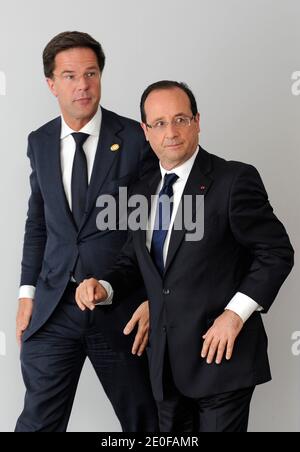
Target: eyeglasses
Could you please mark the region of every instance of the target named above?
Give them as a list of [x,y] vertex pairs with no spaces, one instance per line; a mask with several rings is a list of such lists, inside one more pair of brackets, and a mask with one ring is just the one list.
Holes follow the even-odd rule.
[[192,117],[184,116],[178,116],[174,118],[171,122],[168,122],[163,120],[159,120],[151,124],[146,124],[147,128],[149,128],[156,132],[161,132],[166,130],[168,125],[171,123],[173,127],[177,128],[178,129],[183,129],[191,125],[192,120],[194,120],[195,116],[193,115]]
[[85,80],[90,80],[90,81],[98,79],[100,75],[100,71],[90,71],[83,74],[84,75],[79,75],[74,73],[70,73],[68,72],[58,75],[54,73],[52,74],[57,78],[58,78],[64,82],[64,83],[71,84],[77,84],[80,80],[82,76],[83,76]]

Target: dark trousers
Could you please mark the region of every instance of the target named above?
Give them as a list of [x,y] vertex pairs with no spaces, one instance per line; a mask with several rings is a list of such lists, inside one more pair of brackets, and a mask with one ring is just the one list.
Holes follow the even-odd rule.
[[22,344],[21,355],[21,361],[23,377],[26,388],[24,408],[18,420],[15,432],[24,432],[40,431],[51,432],[62,432],[66,431],[80,374],[86,357],[89,358],[122,426],[123,431],[130,432],[151,432],[158,431],[157,409],[153,398],[149,380],[146,356],[140,358],[124,352],[114,351],[96,326],[95,317],[96,312],[87,310],[83,312],[78,308],[74,298],[76,286],[70,283],[57,309],[45,325],[36,333]]
[[157,402],[159,417],[160,432],[174,432],[178,433],[187,432],[247,432],[250,403],[253,393],[254,387],[247,388],[196,399],[189,398],[180,393],[174,382],[170,365],[168,354],[166,354],[164,372],[164,401]]

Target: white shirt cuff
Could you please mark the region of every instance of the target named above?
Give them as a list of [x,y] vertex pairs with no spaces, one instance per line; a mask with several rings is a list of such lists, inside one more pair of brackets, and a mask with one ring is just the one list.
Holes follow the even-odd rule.
[[19,299],[22,298],[27,298],[34,299],[35,295],[35,290],[36,290],[35,286],[25,285],[21,286],[20,285],[19,292]]
[[248,319],[255,311],[259,311],[263,310],[263,308],[253,300],[253,299],[246,295],[240,292],[237,292],[228,304],[225,309],[226,310],[231,310],[241,317],[244,323],[248,320]]
[[95,304],[95,306],[98,306],[111,305],[112,303],[114,293],[112,288],[109,282],[101,280],[99,280],[99,282],[104,288],[107,292],[108,296],[105,300]]

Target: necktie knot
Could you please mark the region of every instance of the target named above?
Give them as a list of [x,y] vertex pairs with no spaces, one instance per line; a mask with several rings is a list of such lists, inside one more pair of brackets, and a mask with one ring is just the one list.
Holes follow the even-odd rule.
[[178,175],[174,173],[168,173],[170,174],[165,174],[164,179],[163,186],[160,193],[164,193],[169,194],[170,197],[172,193],[173,195],[173,191],[172,189],[173,185],[176,181],[178,179]]
[[76,144],[76,147],[82,147],[84,143],[87,139],[89,136],[90,135],[85,133],[79,132],[75,132],[77,133],[72,133],[72,135]]

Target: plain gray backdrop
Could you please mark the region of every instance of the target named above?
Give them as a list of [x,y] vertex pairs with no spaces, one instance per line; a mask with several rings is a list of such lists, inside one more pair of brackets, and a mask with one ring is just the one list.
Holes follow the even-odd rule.
[[[15,323],[22,243],[29,190],[29,162],[26,157],[26,142],[28,133],[59,114],[56,99],[49,93],[43,76],[41,55],[44,47],[53,36],[62,31],[75,30],[88,32],[103,44],[107,59],[102,81],[102,105],[123,115],[138,119],[140,94],[149,83],[168,78],[187,82],[197,97],[201,118],[200,144],[210,152],[226,158],[248,162],[257,167],[263,179],[276,214],[285,224],[296,252],[299,248],[300,213],[299,206],[300,97],[292,94],[292,74],[300,69],[300,0],[121,0],[103,1],[54,0],[50,2],[2,0],[0,4],[0,151],[1,167],[0,192],[1,198],[0,269],[1,281],[0,352],[0,431],[12,431],[23,404],[24,389],[19,364],[19,354],[15,339]],[[257,388],[253,399],[250,417],[250,431],[300,431],[300,356],[292,353],[292,334],[300,329],[300,309],[299,304],[300,282],[296,255],[296,264],[270,312],[264,318],[269,340],[269,351],[273,381]],[[87,363],[81,377],[68,431],[120,431],[119,423],[89,363]]]

